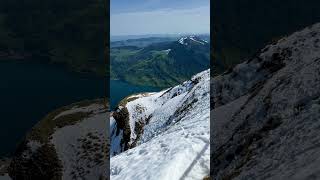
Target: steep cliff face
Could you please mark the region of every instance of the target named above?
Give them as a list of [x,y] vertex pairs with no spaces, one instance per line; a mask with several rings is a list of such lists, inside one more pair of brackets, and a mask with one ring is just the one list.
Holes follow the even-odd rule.
[[10,175],[12,179],[64,179],[68,180],[73,179],[107,179],[108,175],[108,155],[107,120],[108,116],[107,109],[101,100],[95,100],[76,103],[59,109],[49,114],[34,127],[28,134],[15,153],[8,169]]
[[216,179],[320,179],[320,173],[320,83],[320,24],[316,24],[301,31],[281,39],[277,42],[267,46],[251,59],[237,66],[232,70],[211,80],[211,120],[212,124],[211,128],[211,176]]
[[210,106],[209,99],[210,71],[206,70],[192,77],[192,79],[180,85],[155,93],[144,93],[130,96],[122,101],[116,111],[111,113],[110,124],[111,150],[110,148],[111,158],[110,162],[111,168],[111,179],[172,179],[172,180],[181,178],[190,179],[201,179],[209,174],[209,124],[209,114]]

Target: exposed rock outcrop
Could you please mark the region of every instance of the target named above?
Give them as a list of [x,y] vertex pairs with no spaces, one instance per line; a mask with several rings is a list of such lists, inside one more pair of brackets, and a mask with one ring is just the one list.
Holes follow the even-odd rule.
[[267,46],[250,60],[238,65],[230,71],[211,80],[211,144],[211,178],[216,179],[241,179],[245,180],[270,179],[320,179],[320,173],[320,83],[320,24],[316,24],[301,31],[281,39],[276,43]]
[[49,114],[42,120],[29,132],[24,140],[16,151],[8,169],[10,177],[17,180],[24,179],[64,179],[68,180],[75,179],[108,179],[108,165],[109,159],[107,131],[107,121],[108,117],[107,108],[102,100],[96,100],[92,101],[85,101],[67,106],[59,109]]
[[195,75],[190,80],[171,88],[159,92],[151,93],[143,93],[130,96],[123,100],[115,112],[112,112],[110,120],[111,153],[110,166],[110,176],[112,180],[133,179],[146,180],[169,179],[175,180],[182,179],[202,179],[209,174],[210,147],[209,144],[209,122],[210,104],[209,102],[210,70],[206,70]]

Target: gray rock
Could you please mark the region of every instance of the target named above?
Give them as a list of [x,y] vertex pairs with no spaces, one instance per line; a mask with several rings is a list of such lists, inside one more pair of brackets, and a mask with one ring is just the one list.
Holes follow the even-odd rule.
[[276,43],[265,47],[260,53],[248,61],[238,65],[231,71],[211,79],[211,146],[211,178],[216,179],[239,179],[243,180],[258,179],[320,179],[320,56],[320,24],[316,24],[301,31],[283,38]]

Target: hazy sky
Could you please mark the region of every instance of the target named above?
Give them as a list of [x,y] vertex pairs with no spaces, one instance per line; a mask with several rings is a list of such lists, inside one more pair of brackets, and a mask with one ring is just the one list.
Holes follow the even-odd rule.
[[134,35],[157,34],[169,34],[202,33],[210,33],[210,0],[111,0],[111,27],[110,31],[112,36],[119,35]]

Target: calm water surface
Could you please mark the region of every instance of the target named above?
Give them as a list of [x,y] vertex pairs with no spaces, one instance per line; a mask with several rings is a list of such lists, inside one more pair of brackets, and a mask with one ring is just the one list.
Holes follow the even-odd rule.
[[0,140],[1,144],[0,149],[0,155],[7,155],[15,149],[16,145],[30,128],[41,119],[49,112],[62,106],[86,99],[92,99],[102,97],[106,94],[105,91],[104,78],[91,77],[87,75],[82,75],[68,71],[64,68],[52,65],[33,62],[1,61],[0,64],[0,121]]
[[121,100],[129,95],[142,92],[156,92],[161,90],[162,89],[153,87],[145,86],[138,86],[127,83],[122,81],[116,80],[111,80],[110,83],[110,103],[111,109],[112,111]]

